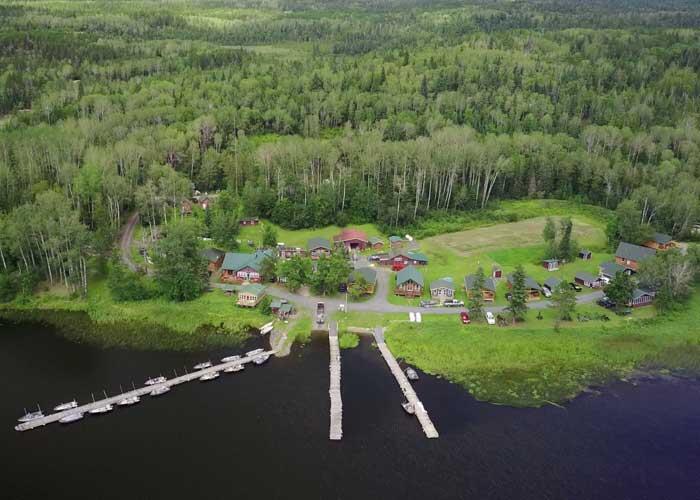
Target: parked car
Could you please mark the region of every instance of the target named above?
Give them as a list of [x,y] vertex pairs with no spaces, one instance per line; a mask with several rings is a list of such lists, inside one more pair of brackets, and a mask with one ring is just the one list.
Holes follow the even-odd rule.
[[419,304],[421,306],[419,307],[427,308],[436,307],[438,304],[438,302],[433,300],[421,300]]
[[371,262],[376,262],[381,260],[381,256],[379,255],[371,255],[368,260]]
[[505,298],[506,296],[506,300],[510,302],[512,298],[512,294],[511,292],[507,292]]
[[496,323],[496,321],[495,317],[492,312],[488,311],[485,314],[487,324],[491,325],[495,325]]
[[602,298],[597,301],[597,304],[607,309],[611,309],[615,307],[616,304],[606,296]]
[[464,306],[464,302],[459,300],[451,299],[452,300],[447,300],[442,303],[446,307],[462,307]]
[[578,284],[574,282],[570,282],[569,284],[570,288],[576,291],[576,292],[580,292],[582,291],[582,287],[578,285]]
[[469,315],[467,311],[462,311],[460,314],[461,322],[466,325],[470,323],[470,319]]
[[546,287],[541,287],[543,295],[547,298],[549,298],[552,296],[552,292]]
[[405,264],[401,262],[397,262],[392,265],[392,270],[395,271],[400,271],[407,266]]

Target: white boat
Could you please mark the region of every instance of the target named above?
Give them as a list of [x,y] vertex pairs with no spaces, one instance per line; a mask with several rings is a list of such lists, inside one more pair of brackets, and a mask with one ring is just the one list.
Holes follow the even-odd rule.
[[418,380],[419,378],[418,374],[417,373],[413,368],[409,367],[408,366],[405,370],[406,377],[410,380]]
[[113,405],[109,404],[102,406],[89,410],[88,413],[93,414],[102,414],[107,413],[113,410]]
[[264,363],[269,359],[270,355],[268,354],[263,354],[265,355],[258,356],[253,359],[253,363],[257,364],[255,365],[260,365]]
[[73,413],[59,419],[59,423],[65,424],[74,422],[80,420],[84,417],[84,413]]
[[166,393],[170,391],[170,387],[168,386],[159,386],[161,387],[154,388],[150,393],[151,396],[158,396]]
[[116,404],[119,406],[127,406],[136,404],[140,402],[140,397],[138,396],[131,396],[118,401]]
[[158,376],[160,377],[151,378],[146,381],[145,384],[147,386],[153,385],[165,382],[166,378],[162,376]]
[[224,363],[228,363],[234,361],[236,361],[240,359],[240,355],[235,355],[231,356],[228,356],[221,359],[221,362]]
[[195,371],[196,370],[200,370],[208,368],[212,366],[212,363],[209,361],[205,362],[204,362],[197,364],[193,367]]
[[228,367],[223,370],[226,373],[231,373],[240,371],[244,370],[244,365],[240,364],[241,365],[235,365]]
[[402,407],[406,413],[410,414],[414,414],[415,413],[415,409],[413,405],[409,402],[403,402],[402,405]]
[[215,379],[219,377],[219,373],[217,372],[213,372],[202,375],[199,379],[201,381],[209,381]]
[[44,417],[44,415],[40,408],[36,411],[32,412],[26,412],[26,409],[25,411],[25,415],[19,418],[18,421],[22,423],[29,422],[29,421]]
[[70,409],[76,408],[78,406],[77,401],[74,400],[72,401],[60,404],[54,407],[54,411],[64,411]]
[[260,329],[260,334],[263,335],[270,333],[273,329],[273,327],[271,324],[270,326],[266,326]]
[[247,357],[251,357],[264,352],[264,349],[259,348],[261,349],[257,349],[247,352],[246,355]]

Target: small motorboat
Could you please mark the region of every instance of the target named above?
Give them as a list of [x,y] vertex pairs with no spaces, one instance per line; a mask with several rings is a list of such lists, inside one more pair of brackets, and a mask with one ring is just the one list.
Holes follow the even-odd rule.
[[66,424],[74,422],[80,420],[84,417],[84,413],[73,413],[59,419],[59,423],[64,424]]
[[193,367],[195,371],[196,370],[200,370],[208,368],[212,366],[212,363],[209,361],[205,362],[204,362],[197,364]]
[[228,367],[223,370],[226,373],[232,373],[244,370],[244,365],[242,364],[238,365],[235,365]]
[[219,377],[219,373],[217,372],[213,372],[202,375],[199,379],[201,381],[208,381],[213,380]]
[[406,413],[411,414],[411,415],[415,413],[415,410],[414,405],[407,401],[402,403],[402,407]]
[[257,349],[247,352],[246,355],[247,357],[251,357],[255,356],[264,352],[264,349],[263,349],[259,348],[261,349]]
[[161,376],[153,378],[149,378],[145,383],[146,386],[154,385],[165,382],[166,378],[162,376]]
[[78,406],[77,401],[74,400],[72,401],[60,404],[54,407],[54,411],[64,411],[70,409],[76,408]]
[[114,406],[110,404],[106,404],[106,405],[95,408],[92,409],[88,411],[88,413],[93,414],[102,414],[107,413],[113,410]]
[[222,364],[223,363],[227,363],[239,360],[241,358],[240,355],[234,355],[232,356],[228,356],[221,359]]
[[255,365],[260,365],[264,363],[269,359],[270,355],[268,354],[264,354],[259,356],[258,356],[253,359],[253,363],[257,364]]
[[140,397],[138,396],[132,396],[120,400],[116,403],[118,407],[119,406],[128,406],[136,404],[140,402]]
[[414,381],[419,379],[419,377],[417,373],[413,368],[409,367],[405,368],[405,373],[408,379]]
[[44,417],[44,415],[40,408],[37,409],[39,410],[32,412],[27,412],[25,409],[25,415],[19,418],[18,421],[22,423],[29,422],[29,421]]
[[158,396],[166,393],[170,391],[170,387],[168,386],[159,386],[161,387],[154,388],[150,393],[151,396]]

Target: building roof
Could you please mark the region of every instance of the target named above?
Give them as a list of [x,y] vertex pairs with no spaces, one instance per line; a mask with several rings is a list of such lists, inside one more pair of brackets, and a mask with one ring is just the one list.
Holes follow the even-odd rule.
[[442,278],[431,282],[430,287],[430,291],[440,288],[447,288],[452,290],[456,289],[453,280],[450,278]]
[[240,222],[249,221],[259,221],[259,218],[257,217],[245,217],[240,219]]
[[559,286],[562,281],[561,279],[554,277],[549,277],[544,281],[544,285],[551,290],[553,290]]
[[396,274],[396,280],[397,286],[409,281],[413,281],[421,286],[424,286],[424,279],[422,275],[415,266],[407,266]]
[[282,304],[282,301],[279,299],[274,299],[270,304],[270,308],[273,309],[277,309],[281,308]]
[[632,244],[625,242],[620,242],[615,255],[623,259],[639,262],[655,255],[655,250],[653,249]]
[[600,268],[601,272],[607,276],[614,276],[618,272],[624,271],[625,267],[621,266],[615,262],[605,262],[600,264]]
[[293,309],[293,305],[289,303],[285,303],[279,308],[280,312],[287,314],[291,313]]
[[656,295],[652,292],[638,288],[634,288],[632,299],[634,300],[646,295],[647,296],[655,297],[653,296]]
[[428,262],[428,256],[420,252],[411,251],[407,252],[407,254],[408,259],[424,262]]
[[659,244],[667,244],[671,242],[673,240],[671,236],[663,233],[654,233],[652,237],[653,241]]
[[[496,291],[496,286],[493,278],[489,277],[484,277],[484,283],[483,290],[488,290],[494,292]],[[468,289],[472,289],[476,280],[476,275],[469,275],[465,277],[465,287]]]
[[366,242],[368,241],[366,234],[362,231],[358,229],[352,228],[347,228],[342,230],[340,234],[335,236],[333,240],[343,242],[345,241],[356,240]]
[[370,237],[369,240],[368,240],[371,245],[375,245],[380,243],[383,244],[383,240],[379,237],[373,236],[375,237]]
[[391,243],[396,243],[404,241],[404,240],[402,237],[394,235],[393,235],[389,237],[390,244]]
[[377,280],[377,274],[376,270],[370,267],[364,267],[353,270],[348,279],[348,283],[354,283],[359,276],[363,277],[365,281],[371,284],[375,284]]
[[312,250],[322,248],[330,251],[332,248],[331,242],[327,239],[318,237],[315,237],[308,240],[307,249]]
[[559,263],[559,259],[553,258],[555,259],[546,259],[542,261],[545,263]]
[[[525,287],[526,289],[541,290],[540,286],[535,280],[528,276],[526,276],[524,281]],[[513,281],[513,276],[512,274],[507,277],[508,282],[512,285]]]
[[587,272],[583,271],[578,271],[580,272],[576,272],[575,277],[577,279],[579,279],[586,282],[594,282],[598,280],[598,277],[595,276]]
[[222,270],[230,270],[237,271],[244,268],[249,267],[257,271],[260,271],[262,262],[266,257],[270,257],[273,255],[271,250],[267,249],[265,250],[258,250],[251,254],[227,252],[222,265]]
[[206,248],[199,253],[210,262],[215,262],[225,255],[225,252],[215,248]]
[[262,294],[266,291],[266,287],[264,285],[253,283],[255,284],[250,284],[241,286],[239,290],[239,294],[244,293],[258,296]]
[[592,252],[590,250],[586,249],[580,249],[579,252],[579,254],[590,255]]

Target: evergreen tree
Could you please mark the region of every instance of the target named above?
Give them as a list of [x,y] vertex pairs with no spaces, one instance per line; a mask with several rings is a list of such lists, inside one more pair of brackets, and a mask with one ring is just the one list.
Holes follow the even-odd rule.
[[561,237],[558,246],[557,258],[566,260],[570,260],[573,258],[575,249],[573,248],[572,235],[573,224],[571,218],[567,218],[562,220],[560,224],[561,228]]
[[551,302],[551,307],[555,309],[557,317],[557,322],[562,321],[571,321],[575,310],[576,302],[576,295],[574,291],[566,282],[562,280],[552,293]]
[[484,302],[482,293],[485,283],[485,274],[483,268],[479,267],[474,277],[474,281],[470,290],[469,289],[470,295],[468,303],[468,307],[470,314],[473,319],[479,319],[483,317],[484,313]]
[[428,92],[429,94],[427,78],[424,74],[423,77],[421,81],[421,85],[420,90],[422,96],[426,99],[428,98]]
[[514,322],[523,320],[527,312],[527,293],[525,287],[525,280],[526,276],[522,265],[518,265],[513,273],[512,278],[511,295],[507,309],[511,314]]

